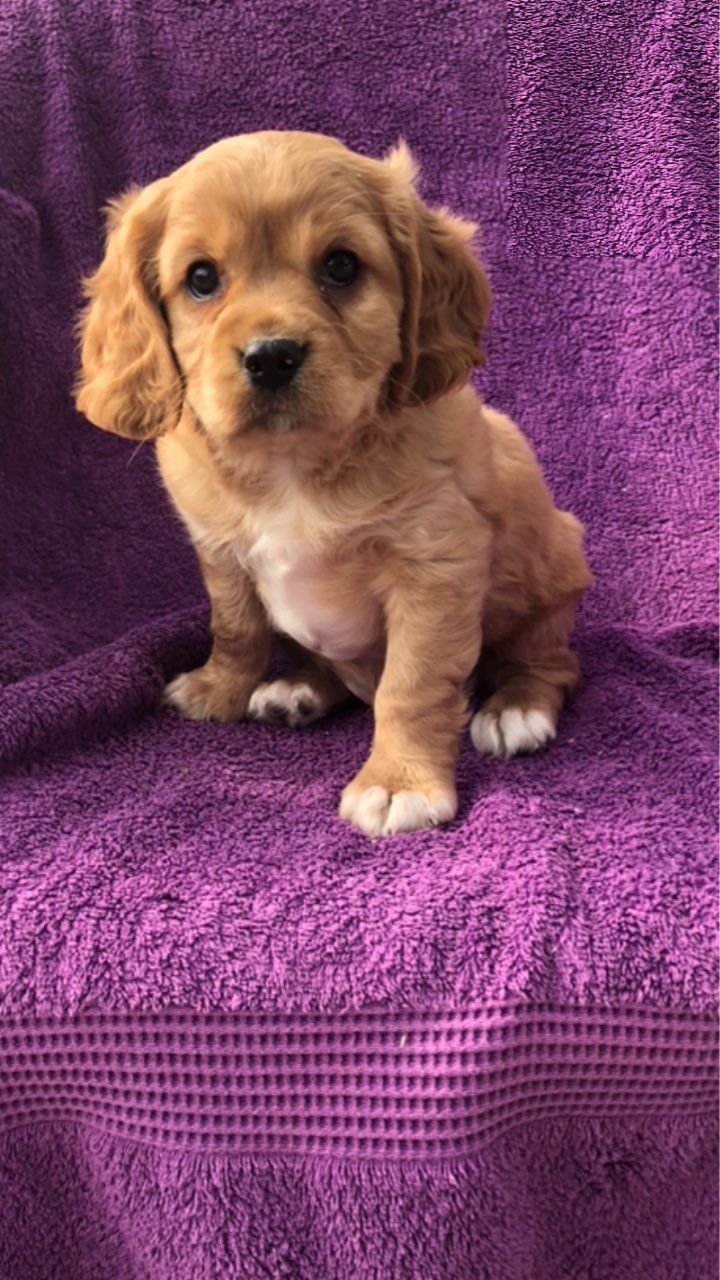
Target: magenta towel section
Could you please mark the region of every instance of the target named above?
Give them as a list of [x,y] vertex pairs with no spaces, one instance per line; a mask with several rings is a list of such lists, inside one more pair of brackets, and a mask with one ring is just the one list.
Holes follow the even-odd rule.
[[[716,20],[701,0],[455,0],[275,0],[6,0],[0,8],[0,1029],[0,1280],[711,1280],[717,1275],[716,456]],[[72,409],[79,279],[99,262],[102,204],[125,187],[163,175],[218,137],[262,127],[328,132],[376,156],[404,135],[420,163],[424,198],[479,220],[495,301],[480,392],[519,422],[536,449],[556,499],[583,519],[596,585],[584,601],[575,636],[585,678],[548,752],[506,763],[478,758],[467,739],[459,763],[460,815],[449,828],[372,843],[335,817],[340,792],[369,749],[371,714],[358,706],[304,731],[187,722],[159,707],[163,682],[208,654],[208,616],[192,552],[157,478],[152,449],[102,435]]]

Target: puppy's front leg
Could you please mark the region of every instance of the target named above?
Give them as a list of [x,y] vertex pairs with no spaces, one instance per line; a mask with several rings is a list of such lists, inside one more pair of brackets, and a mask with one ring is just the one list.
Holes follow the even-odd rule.
[[229,721],[242,719],[246,714],[251,695],[266,672],[270,656],[271,632],[265,611],[255,591],[254,585],[235,557],[219,553],[208,554],[196,548],[205,584],[211,604],[212,653],[204,666],[179,676],[166,687],[164,700],[190,718]]
[[487,560],[484,545],[474,545],[402,571],[386,596],[387,653],[374,704],[375,728],[372,749],[366,764],[343,792],[339,815],[373,837],[439,825],[453,819],[458,804],[453,775],[461,731],[467,716],[465,684],[477,661],[481,642],[481,619]]

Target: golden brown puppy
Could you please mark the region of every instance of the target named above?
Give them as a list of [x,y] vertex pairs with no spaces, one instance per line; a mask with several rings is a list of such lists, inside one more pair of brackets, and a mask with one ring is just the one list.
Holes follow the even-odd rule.
[[[330,137],[269,131],[220,141],[174,173],[113,203],[105,259],[87,286],[78,407],[98,427],[137,439],[156,437],[161,475],[195,546],[212,606],[213,652],[204,667],[177,677],[167,688],[167,701],[190,717],[235,720],[246,716],[298,726],[316,719],[354,693],[374,706],[374,738],[368,761],[343,792],[340,815],[374,837],[448,822],[456,812],[454,766],[467,711],[467,685],[483,651],[483,679],[495,690],[471,721],[472,740],[480,753],[506,756],[535,749],[553,737],[560,705],[578,681],[577,661],[567,646],[576,602],[591,580],[583,555],[581,526],[571,515],[555,510],[530,447],[507,418],[481,404],[468,383],[491,300],[487,281],[470,248],[474,226],[425,206],[414,190],[412,160],[402,144],[382,163],[355,155]],[[295,667],[286,679],[264,684],[273,635],[288,640]]]

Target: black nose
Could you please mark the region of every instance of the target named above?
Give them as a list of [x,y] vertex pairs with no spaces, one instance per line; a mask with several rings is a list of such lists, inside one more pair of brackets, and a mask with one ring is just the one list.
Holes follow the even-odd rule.
[[274,391],[288,384],[295,375],[305,359],[306,350],[293,340],[285,339],[253,341],[247,347],[243,356],[244,366],[253,385]]

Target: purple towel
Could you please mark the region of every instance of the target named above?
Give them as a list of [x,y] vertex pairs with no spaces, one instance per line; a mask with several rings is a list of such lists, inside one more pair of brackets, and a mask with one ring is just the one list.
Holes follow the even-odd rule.
[[[715,23],[701,0],[528,0],[275,1],[6,0],[0,15],[0,213],[4,275],[0,300],[0,1280],[710,1280],[715,1274],[713,1119],[717,893],[715,860],[716,308]],[[71,407],[79,278],[99,261],[102,203],[125,186],[165,174],[219,136],[266,127],[324,131],[377,156],[403,134],[421,163],[423,195],[480,221],[495,301],[481,393],[519,422],[537,450],[556,500],[583,519],[596,585],[585,601],[575,637],[586,679],[547,754],[503,763],[478,758],[467,741],[459,765],[460,815],[449,828],[372,843],[335,817],[340,792],[369,749],[371,713],[352,709],[304,731],[191,723],[158,708],[162,683],[208,653],[207,614],[194,558],[157,478],[152,450],[97,433]]]

